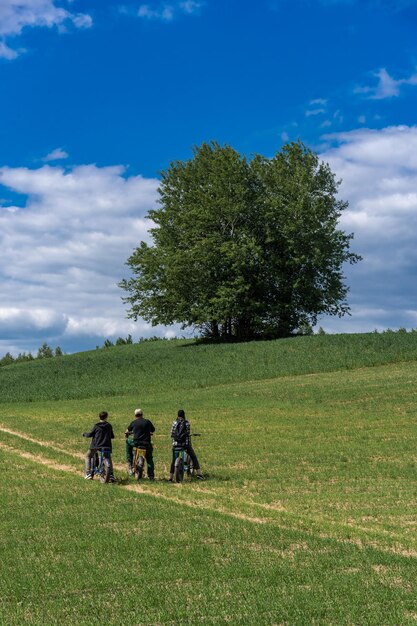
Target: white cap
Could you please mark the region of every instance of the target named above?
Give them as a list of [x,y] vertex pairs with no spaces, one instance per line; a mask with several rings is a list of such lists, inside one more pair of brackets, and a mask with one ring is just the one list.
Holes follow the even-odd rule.
[[134,413],[136,415],[134,416],[142,415],[143,413],[142,409],[138,408],[139,409],[136,409]]

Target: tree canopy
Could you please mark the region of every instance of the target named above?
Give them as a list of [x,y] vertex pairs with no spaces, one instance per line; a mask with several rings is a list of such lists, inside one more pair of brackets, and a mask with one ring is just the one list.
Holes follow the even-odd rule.
[[302,326],[316,324],[318,314],[343,315],[349,311],[342,267],[345,262],[355,263],[361,258],[350,251],[351,235],[337,228],[341,213],[349,205],[337,197],[339,183],[327,164],[300,142],[288,143],[271,159],[256,154],[250,161],[231,147],[212,142],[195,148],[192,160],[172,162],[162,176],[159,192],[159,207],[150,211],[148,215],[155,225],[150,231],[154,245],[141,242],[127,261],[133,275],[119,284],[128,294],[124,299],[130,306],[128,317],[135,319],[141,317],[153,324],[193,326],[210,338],[247,340],[257,337],[282,337],[290,335]]

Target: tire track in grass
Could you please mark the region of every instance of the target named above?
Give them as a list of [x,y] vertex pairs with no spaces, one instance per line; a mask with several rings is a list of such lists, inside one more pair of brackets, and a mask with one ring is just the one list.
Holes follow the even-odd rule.
[[[181,504],[195,508],[197,507],[205,510],[223,513],[232,517],[243,520],[250,521],[254,523],[268,523],[268,519],[248,516],[244,514],[232,512],[222,507],[212,507],[206,504],[193,501],[188,501],[174,496],[153,492],[139,485],[129,484],[127,485],[119,485],[126,490],[166,500],[177,504]],[[55,462],[40,455],[36,455],[32,453],[14,448],[0,441],[0,449],[10,453],[13,453],[25,459],[42,465],[54,470],[63,471],[79,476],[80,472],[72,466],[67,465]]]
[[[24,440],[29,441],[43,447],[49,448],[57,452],[65,454],[78,460],[84,460],[84,453],[76,453],[60,447],[53,442],[34,438],[21,432],[13,430],[0,424],[0,431],[20,438]],[[285,507],[280,503],[274,504],[270,504],[253,502],[253,505],[268,511],[286,512]],[[250,516],[246,516],[243,514],[234,513],[235,516],[242,515],[241,519],[250,519],[261,520],[260,524],[268,521],[266,518]],[[166,496],[160,493],[161,498],[173,499],[177,503],[184,502],[181,498]],[[380,528],[377,532],[385,534],[395,539],[397,536]],[[348,527],[366,531],[369,529],[353,524],[349,523]],[[118,470],[124,470],[124,464],[118,463],[114,463],[114,468]],[[134,489],[138,490],[138,485],[125,486],[130,490]],[[216,496],[216,491],[204,489],[204,493],[211,493]],[[320,520],[313,516],[309,519],[319,524]],[[326,521],[330,524],[339,524],[330,520]],[[140,492],[154,494],[145,490]],[[214,510],[220,510],[218,506]]]
[[[58,445],[54,442],[38,439],[21,432],[9,428],[0,423],[0,431],[13,436],[38,445],[45,448],[50,449],[58,453],[67,455],[78,460],[84,461],[85,457],[85,453],[79,453],[71,451]],[[113,462],[113,467],[118,470],[123,471],[125,468],[125,464]],[[204,488],[204,492],[214,494],[212,495],[217,495],[216,491]]]
[[[121,487],[129,491],[161,499],[173,503],[211,512],[219,513],[232,518],[257,524],[270,524],[282,530],[301,532],[312,537],[318,537],[325,540],[333,540],[339,543],[354,545],[360,549],[370,547],[386,553],[393,554],[409,558],[417,558],[417,550],[400,546],[383,546],[374,541],[365,542],[358,538],[340,538],[328,533],[318,533],[314,531],[280,523],[275,519],[258,517],[232,511],[222,506],[214,506],[210,503],[195,500],[191,501],[172,495],[167,495],[159,492],[151,491],[137,484],[121,485]],[[13,453],[25,459],[45,466],[53,470],[64,471],[79,476],[81,471],[71,466],[56,462],[39,455],[17,449],[0,441],[0,449]],[[0,432],[4,432],[32,442],[59,452],[63,452],[77,459],[84,458],[83,453],[75,453],[62,450],[51,443],[33,438],[0,425]],[[119,463],[113,466],[119,469],[125,467]],[[256,502],[253,506],[259,506]]]
[[[74,452],[62,447],[53,442],[48,441],[35,438],[25,434],[18,431],[15,431],[0,424],[0,432],[3,432],[38,445],[45,448],[50,449],[61,454],[64,454],[75,459],[80,460],[84,460],[86,454]],[[114,467],[119,470],[124,468],[123,464],[113,463]]]
[[77,459],[81,459],[85,456],[81,453],[76,453],[60,447],[54,443],[32,437],[23,433],[13,430],[4,426],[5,425],[0,425],[0,432],[3,432],[38,445],[42,447],[50,448],[56,451],[67,455]]
[[41,455],[36,455],[26,451],[18,450],[0,441],[0,449],[10,453],[14,453],[24,459],[29,460],[47,467],[51,469],[63,471],[74,474],[80,474],[74,467],[56,462],[46,458]]

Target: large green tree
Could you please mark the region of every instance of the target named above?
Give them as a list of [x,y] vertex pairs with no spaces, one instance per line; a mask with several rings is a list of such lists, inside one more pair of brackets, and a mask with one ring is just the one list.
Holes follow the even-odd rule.
[[341,213],[348,205],[337,197],[338,183],[328,165],[320,161],[317,155],[300,142],[287,144],[271,160],[256,154],[250,161],[230,147],[213,142],[196,148],[192,160],[173,162],[161,176],[159,207],[148,212],[155,225],[151,230],[153,246],[142,241],[127,262],[134,274],[130,280],[122,280],[120,286],[129,293],[124,299],[130,306],[128,316],[134,319],[141,317],[155,325],[179,323],[199,328],[207,337],[244,340],[256,337],[286,337],[305,324],[314,325],[319,314],[326,313],[341,316],[349,311],[342,267],[345,262],[356,263],[360,257],[350,251],[351,236],[337,228]]

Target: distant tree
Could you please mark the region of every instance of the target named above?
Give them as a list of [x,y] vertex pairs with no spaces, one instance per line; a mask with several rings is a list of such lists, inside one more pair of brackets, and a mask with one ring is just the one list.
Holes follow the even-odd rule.
[[61,347],[57,346],[55,349],[54,356],[57,357],[63,356],[63,353]]
[[37,358],[40,359],[46,358],[50,358],[54,357],[52,348],[45,342],[44,342],[40,348],[38,349]]
[[129,334],[126,338],[118,337],[115,343],[115,345],[123,345],[132,344],[133,342],[132,336]]
[[108,348],[113,346],[114,345],[112,341],[108,339],[105,339],[103,346],[104,348]]
[[298,334],[305,336],[310,336],[314,334],[314,332],[312,326],[307,322],[302,322],[299,326],[298,330]]
[[15,360],[13,356],[12,356],[10,352],[7,352],[0,360],[0,366],[5,366],[13,364]]
[[33,357],[31,353],[29,352],[30,353],[22,352],[24,353],[19,353],[15,360],[15,362],[25,362],[33,360]]
[[159,190],[160,207],[150,211],[148,216],[156,225],[150,230],[154,246],[142,241],[127,262],[133,273],[131,280],[122,280],[120,285],[128,294],[124,299],[130,306],[128,316],[134,319],[141,317],[155,325],[176,323],[197,328],[209,338],[246,340],[256,337],[287,337],[304,324],[314,326],[319,314],[343,315],[349,312],[342,270],[343,262],[355,263],[361,258],[349,250],[351,236],[337,228],[339,217],[348,204],[337,197],[338,183],[329,167],[300,142],[288,144],[270,160],[256,154],[250,162],[230,147],[213,142],[196,148],[192,160],[173,162],[163,174]]

